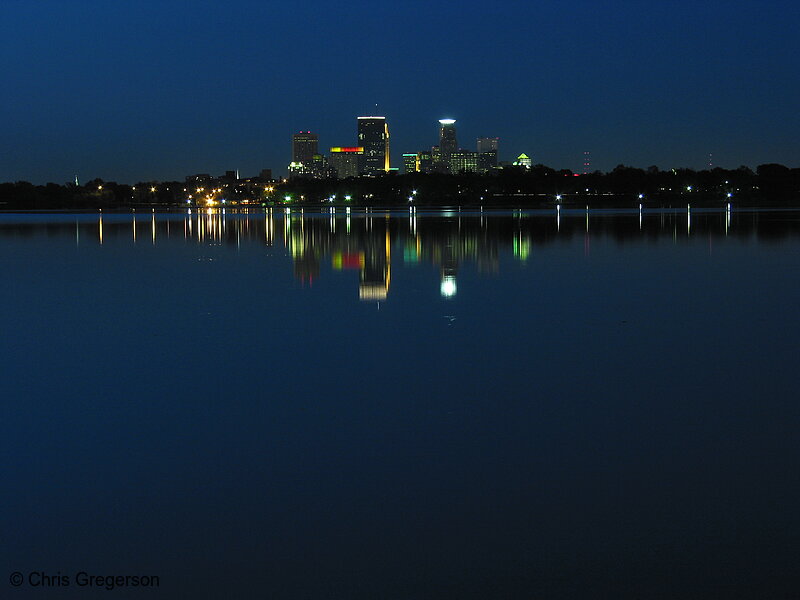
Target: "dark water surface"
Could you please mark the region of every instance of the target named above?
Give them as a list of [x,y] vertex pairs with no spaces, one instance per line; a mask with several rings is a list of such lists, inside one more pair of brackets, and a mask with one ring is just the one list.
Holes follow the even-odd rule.
[[[0,215],[1,330],[0,507],[0,598],[389,598],[800,598],[800,409],[798,387],[800,212],[699,211],[478,213],[290,212],[277,209],[249,213]],[[96,575],[157,575],[160,587],[86,587],[75,581],[80,571]],[[15,589],[8,577],[22,572],[24,584]]]

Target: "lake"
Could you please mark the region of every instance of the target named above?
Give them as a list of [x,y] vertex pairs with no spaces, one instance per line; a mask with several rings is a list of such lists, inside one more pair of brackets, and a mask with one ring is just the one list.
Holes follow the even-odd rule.
[[800,211],[696,210],[386,211],[333,209],[0,215],[2,357],[0,447],[2,526],[3,598],[255,598],[285,599],[591,598],[800,598],[800,407],[797,390],[800,289]]

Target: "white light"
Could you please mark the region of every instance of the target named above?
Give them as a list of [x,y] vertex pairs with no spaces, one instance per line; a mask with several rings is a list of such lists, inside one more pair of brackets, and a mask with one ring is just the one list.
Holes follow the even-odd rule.
[[561,200],[562,196],[559,194],[557,195],[556,196],[556,200]]
[[455,276],[448,275],[443,277],[441,282],[440,289],[441,296],[445,298],[450,298],[456,295],[457,289]]
[[440,124],[445,125],[451,125],[455,123],[457,121],[454,119],[440,119],[439,122]]

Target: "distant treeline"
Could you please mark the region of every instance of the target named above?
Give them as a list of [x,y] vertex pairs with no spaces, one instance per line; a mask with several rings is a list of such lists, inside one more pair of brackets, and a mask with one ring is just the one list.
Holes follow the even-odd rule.
[[[343,179],[296,179],[280,183],[245,181],[221,183],[216,179],[204,185],[221,187],[215,199],[233,206],[245,201],[272,205],[333,203],[360,206],[392,206],[409,205],[409,198],[415,205],[508,206],[536,206],[556,203],[622,207],[639,204],[675,205],[686,202],[711,205],[729,201],[755,206],[764,205],[795,204],[800,198],[800,168],[791,168],[778,164],[763,164],[754,171],[744,166],[731,170],[719,168],[697,171],[690,169],[661,170],[655,166],[643,169],[620,165],[606,174],[599,171],[577,175],[568,170],[556,170],[544,165],[537,165],[529,169],[522,167],[505,167],[484,175],[466,172],[455,175],[439,173],[419,173]],[[207,204],[202,194],[192,194],[195,185],[182,182],[145,182],[129,185],[95,179],[83,185],[49,183],[40,187],[27,182],[0,183],[0,210],[109,209],[143,206],[163,207]]]

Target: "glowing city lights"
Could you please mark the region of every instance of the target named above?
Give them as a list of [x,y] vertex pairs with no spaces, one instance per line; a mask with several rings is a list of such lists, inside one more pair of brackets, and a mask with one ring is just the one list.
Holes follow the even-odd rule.
[[451,275],[446,275],[442,277],[440,288],[440,293],[442,297],[448,299],[454,297],[457,292],[456,277]]

